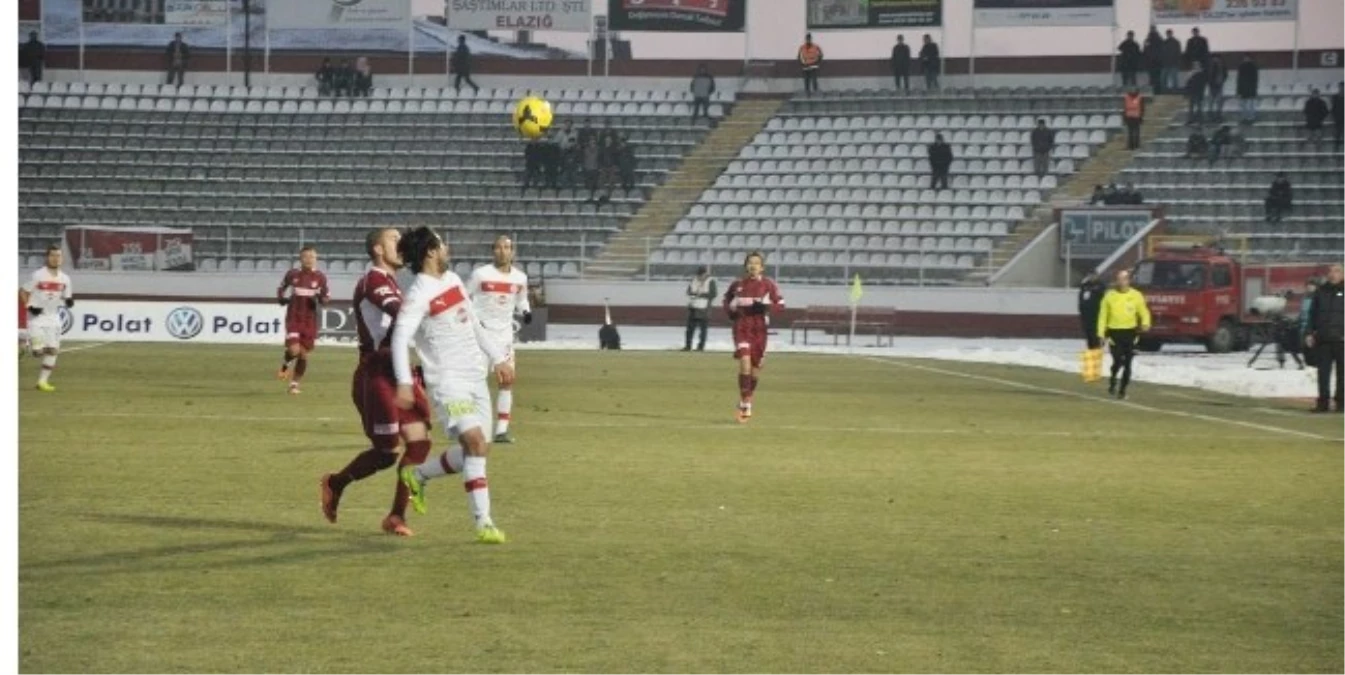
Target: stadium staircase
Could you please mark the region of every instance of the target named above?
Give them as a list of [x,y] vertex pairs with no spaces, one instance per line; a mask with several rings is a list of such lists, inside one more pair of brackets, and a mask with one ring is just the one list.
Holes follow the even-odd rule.
[[[1118,180],[1118,176],[1133,160],[1137,153],[1126,148],[1127,134],[1123,131],[1112,136],[1106,144],[1072,176],[1050,195],[1050,200],[1035,207],[1013,231],[999,241],[989,254],[985,267],[968,274],[967,281],[974,283],[988,283],[990,278],[1053,223],[1055,209],[1064,206],[1075,206],[1088,201],[1095,185],[1106,185]],[[1141,148],[1163,134],[1177,114],[1186,108],[1186,99],[1180,96],[1161,96],[1148,100],[1144,123],[1141,127]]]
[[680,166],[674,169],[666,182],[654,190],[650,198],[629,222],[624,230],[614,235],[595,259],[584,268],[583,277],[603,279],[629,278],[642,271],[647,271],[651,248],[669,234],[704,192],[711,187],[728,165],[740,152],[766,125],[784,103],[783,99],[757,99],[737,102],[730,113],[697,147],[684,156]]

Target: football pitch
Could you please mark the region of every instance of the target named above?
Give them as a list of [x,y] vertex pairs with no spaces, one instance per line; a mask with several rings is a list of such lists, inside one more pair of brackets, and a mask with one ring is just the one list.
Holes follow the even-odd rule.
[[750,425],[734,423],[734,365],[725,353],[522,351],[514,414],[517,445],[495,447],[488,467],[495,515],[511,542],[495,548],[474,543],[460,480],[452,476],[429,485],[429,514],[408,518],[418,536],[399,540],[379,531],[396,480],[390,470],[347,489],[336,526],[319,515],[317,479],[366,447],[349,396],[353,349],[319,348],[298,398],[273,379],[281,348],[109,344],[61,355],[54,395],[31,391],[37,363],[26,358],[20,369],[20,670],[24,672],[713,672],[1035,672],[1342,672],[1342,490],[1342,420],[1277,404],[1136,383],[1126,405],[1069,374],[1004,366],[815,355],[771,354]]

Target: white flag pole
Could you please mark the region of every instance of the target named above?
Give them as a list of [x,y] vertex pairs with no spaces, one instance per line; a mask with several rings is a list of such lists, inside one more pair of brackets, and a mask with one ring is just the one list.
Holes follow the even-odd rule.
[[265,73],[269,74],[269,63],[271,52],[270,30],[269,23],[270,17],[268,13],[266,16],[266,22],[264,26],[264,59],[263,68]]
[[[415,54],[414,47],[414,22],[412,14],[412,9],[410,0],[406,0],[405,4],[407,15],[408,58],[407,62],[408,70],[408,76],[414,76],[414,58]],[[409,82],[408,87],[414,83]]]
[[226,35],[226,83],[232,79],[228,77],[232,71],[232,15],[231,13],[232,3],[227,1],[225,3],[226,10],[224,28]]

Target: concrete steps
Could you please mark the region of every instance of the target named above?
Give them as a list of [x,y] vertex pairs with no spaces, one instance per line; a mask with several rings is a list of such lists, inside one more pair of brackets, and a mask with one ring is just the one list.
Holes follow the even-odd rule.
[[728,165],[765,126],[785,101],[778,99],[757,99],[735,102],[730,116],[725,118],[701,143],[683,158],[682,162],[665,183],[654,190],[642,209],[631,219],[625,229],[612,237],[596,258],[585,266],[583,273],[584,278],[630,278],[645,269],[649,254],[689,210],[706,189],[710,188]]

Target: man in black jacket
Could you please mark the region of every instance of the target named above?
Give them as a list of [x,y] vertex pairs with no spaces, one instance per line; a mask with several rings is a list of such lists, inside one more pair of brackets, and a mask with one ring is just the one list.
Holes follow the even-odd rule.
[[942,134],[936,134],[935,142],[928,146],[928,159],[931,169],[931,189],[936,191],[948,188],[948,176],[953,157],[950,145],[945,142]]
[[1180,75],[1182,56],[1182,48],[1181,43],[1170,28],[1166,33],[1161,54],[1162,80],[1164,92],[1177,92],[1180,87]]
[[904,41],[904,36],[898,34],[896,43],[891,51],[891,66],[896,88],[905,91],[910,91],[909,78],[911,68],[911,54],[910,47]]
[[1337,145],[1340,145],[1342,141],[1342,132],[1345,131],[1345,97],[1342,96],[1342,89],[1345,89],[1345,83],[1342,83],[1338,88],[1336,93],[1332,95],[1331,102],[1331,114],[1333,122],[1333,130],[1334,140]]
[[1268,195],[1265,201],[1266,221],[1274,223],[1281,222],[1285,214],[1292,210],[1292,186],[1283,172],[1278,172],[1270,187]]
[[1236,86],[1242,115],[1242,123],[1249,124],[1255,123],[1259,90],[1259,67],[1249,55],[1244,55],[1243,59],[1238,68],[1237,82]]
[[1195,69],[1188,79],[1186,86],[1186,94],[1189,104],[1187,125],[1197,125],[1203,123],[1203,110],[1205,94],[1208,87],[1209,78],[1200,62],[1196,62]]
[[1107,290],[1106,285],[1097,274],[1090,273],[1082,280],[1078,294],[1078,311],[1087,348],[1091,350],[1101,348],[1101,341],[1097,333],[1097,321],[1102,300]]
[[450,70],[455,74],[454,83],[455,92],[459,91],[464,80],[472,88],[474,93],[479,92],[479,87],[471,78],[472,57],[464,36],[459,35],[457,46],[450,59]]
[[1054,146],[1055,132],[1048,128],[1044,119],[1037,119],[1037,127],[1033,129],[1030,135],[1030,140],[1032,151],[1034,172],[1037,177],[1044,177],[1050,170],[1050,156]]
[[1313,298],[1309,312],[1308,331],[1304,346],[1317,350],[1318,386],[1318,397],[1314,412],[1327,412],[1332,370],[1335,376],[1334,399],[1336,413],[1345,411],[1345,348],[1345,291],[1342,287],[1342,265],[1333,265],[1330,269],[1326,282],[1319,286]]
[[1211,120],[1222,123],[1223,117],[1224,89],[1228,74],[1228,70],[1221,57],[1211,57],[1208,77],[1209,97],[1207,109]]
[[1192,28],[1191,36],[1187,41],[1184,55],[1189,65],[1193,68],[1198,62],[1208,72],[1211,52],[1207,39],[1201,35],[1198,28]]
[[1313,89],[1310,97],[1306,102],[1303,109],[1307,134],[1307,141],[1316,142],[1321,140],[1323,136],[1323,123],[1329,117],[1330,113],[1327,103],[1321,97],[1319,89]]
[[923,45],[919,53],[919,58],[927,89],[939,89],[939,77],[942,65],[939,48],[932,40],[929,34],[924,34],[923,39]]
[[45,45],[38,38],[38,32],[29,32],[28,42],[24,43],[20,50],[20,65],[28,69],[31,83],[39,82],[42,78],[45,59]]
[[1162,79],[1162,56],[1164,40],[1155,26],[1151,26],[1150,30],[1146,37],[1143,48],[1143,54],[1144,64],[1148,72],[1149,84],[1155,95],[1162,94],[1164,90]]
[[1122,85],[1127,87],[1136,85],[1138,71],[1141,64],[1141,49],[1134,36],[1134,31],[1127,31],[1126,38],[1118,47],[1117,68],[1121,74]]
[[168,45],[165,52],[166,58],[167,84],[173,84],[175,79],[177,87],[181,87],[184,80],[184,73],[187,68],[190,54],[189,47],[182,38],[182,34],[179,32],[174,34],[174,39]]

